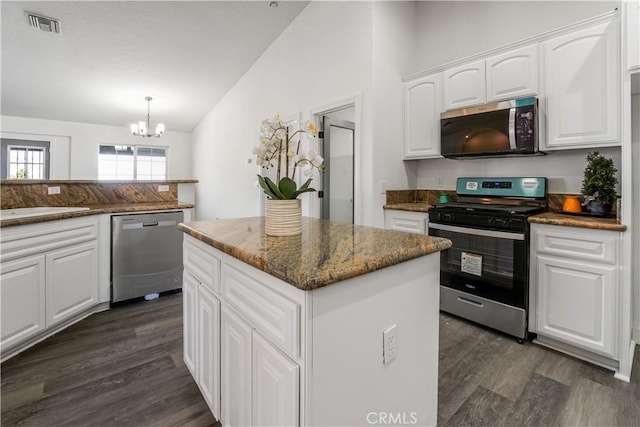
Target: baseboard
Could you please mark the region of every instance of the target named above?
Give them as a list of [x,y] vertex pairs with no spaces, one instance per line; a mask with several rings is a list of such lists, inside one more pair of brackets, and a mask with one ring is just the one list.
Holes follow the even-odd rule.
[[532,342],[555,350],[583,360],[588,362],[611,370],[617,372],[619,371],[619,361],[584,350],[558,341],[551,338],[538,335]]
[[83,312],[63,322],[43,331],[32,337],[7,349],[2,349],[2,354],[0,358],[0,362],[4,362],[51,336],[84,319],[93,314],[110,309],[109,308],[109,302],[98,304]]

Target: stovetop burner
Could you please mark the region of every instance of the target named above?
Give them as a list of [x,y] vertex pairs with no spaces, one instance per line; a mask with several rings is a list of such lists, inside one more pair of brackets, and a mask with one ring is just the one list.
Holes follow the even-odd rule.
[[436,224],[448,224],[452,226],[465,226],[475,228],[521,232],[527,233],[528,228],[527,217],[531,215],[545,211],[547,206],[546,178],[458,178],[456,190],[457,202],[437,204],[429,212],[429,221]]

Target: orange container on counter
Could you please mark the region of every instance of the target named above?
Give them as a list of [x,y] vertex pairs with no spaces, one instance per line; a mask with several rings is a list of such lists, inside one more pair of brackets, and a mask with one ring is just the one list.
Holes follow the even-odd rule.
[[581,213],[582,211],[582,207],[579,199],[578,196],[566,196],[563,203],[562,209],[564,212],[577,213]]

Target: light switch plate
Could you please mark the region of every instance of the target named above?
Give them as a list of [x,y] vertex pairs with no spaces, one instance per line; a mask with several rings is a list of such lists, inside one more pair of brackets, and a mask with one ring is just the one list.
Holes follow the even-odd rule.
[[170,190],[170,186],[168,185],[158,185],[158,192],[168,192]]

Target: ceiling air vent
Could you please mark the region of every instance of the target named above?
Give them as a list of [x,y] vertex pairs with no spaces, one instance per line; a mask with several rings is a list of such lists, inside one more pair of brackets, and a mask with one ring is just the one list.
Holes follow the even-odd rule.
[[56,33],[60,33],[60,21],[54,18],[47,17],[30,12],[26,12],[27,18],[30,26],[41,30],[42,31]]

